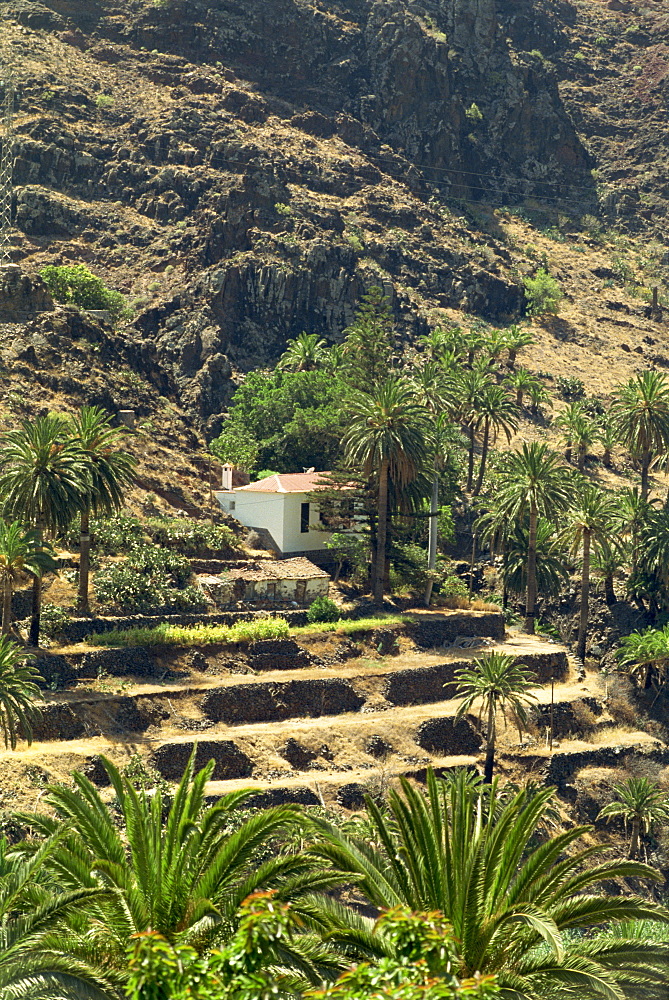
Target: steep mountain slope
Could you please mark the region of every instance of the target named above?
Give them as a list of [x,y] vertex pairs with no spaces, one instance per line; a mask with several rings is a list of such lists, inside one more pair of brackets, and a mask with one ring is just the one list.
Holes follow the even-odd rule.
[[[524,311],[522,277],[548,262],[568,294],[567,318],[540,325],[542,371],[582,370],[593,353],[603,355],[602,392],[636,366],[665,362],[666,337],[662,324],[650,324],[638,287],[662,282],[667,271],[666,187],[669,18],[659,2],[641,7],[621,0],[577,2],[457,0],[453,3],[363,0],[339,4],[301,0],[188,2],[181,0],[105,0],[84,4],[58,0],[11,0],[3,5],[3,44],[17,75],[14,259],[30,270],[49,262],[84,262],[129,297],[135,312],[122,334],[156,388],[178,400],[208,437],[216,433],[239,374],[277,358],[287,339],[305,329],[337,340],[364,288],[380,283],[389,295],[400,327],[408,338],[443,320],[509,322]],[[620,344],[628,342],[645,357],[623,357]]]

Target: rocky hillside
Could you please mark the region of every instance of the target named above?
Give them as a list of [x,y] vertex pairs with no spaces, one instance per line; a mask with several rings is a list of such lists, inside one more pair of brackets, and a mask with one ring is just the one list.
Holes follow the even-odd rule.
[[[351,0],[346,4],[284,0],[261,4],[245,0],[90,0],[8,0],[3,6],[3,46],[16,74],[15,213],[12,259],[30,272],[47,263],[84,263],[129,298],[133,316],[115,336],[125,365],[187,414],[198,434],[215,435],[239,374],[276,359],[288,338],[306,329],[337,341],[365,287],[382,284],[407,338],[442,321],[505,323],[524,310],[523,277],[546,262],[567,291],[567,320],[537,325],[544,371],[584,367],[594,352],[603,356],[603,385],[641,363],[665,363],[666,334],[661,323],[648,324],[643,292],[669,275],[667,237],[666,134],[663,129],[669,95],[669,17],[660,2],[517,0],[498,5],[494,0]],[[50,364],[35,342],[32,372]],[[71,330],[57,346],[67,364]]]

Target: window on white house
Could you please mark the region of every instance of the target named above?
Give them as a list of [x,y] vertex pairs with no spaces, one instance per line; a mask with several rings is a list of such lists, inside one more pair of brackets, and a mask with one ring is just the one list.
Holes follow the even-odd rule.
[[310,504],[307,502],[301,504],[300,519],[300,533],[309,533],[310,508]]

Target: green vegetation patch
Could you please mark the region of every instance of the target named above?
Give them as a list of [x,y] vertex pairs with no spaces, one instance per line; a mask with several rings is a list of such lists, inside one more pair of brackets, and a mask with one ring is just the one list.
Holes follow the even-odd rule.
[[114,319],[119,319],[126,307],[126,300],[121,293],[109,288],[83,264],[74,265],[48,265],[41,269],[39,273],[56,301],[75,304],[84,309],[107,310]]
[[191,626],[178,626],[165,623],[151,628],[137,628],[125,630],[117,630],[89,636],[86,641],[92,645],[118,647],[169,645],[198,646],[196,645],[247,643],[262,639],[286,638],[289,634],[289,625],[285,619],[277,618],[242,622],[229,626],[199,624]]

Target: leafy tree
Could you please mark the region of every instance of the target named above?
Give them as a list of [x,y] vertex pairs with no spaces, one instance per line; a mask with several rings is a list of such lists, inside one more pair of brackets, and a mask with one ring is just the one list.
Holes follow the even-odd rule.
[[100,278],[92,274],[84,264],[72,265],[48,265],[41,269],[39,273],[57,302],[72,303],[88,310],[107,310],[114,319],[118,319],[126,307],[125,297],[120,293],[106,287]]
[[482,487],[485,473],[491,430],[495,439],[498,432],[502,431],[509,442],[518,424],[518,418],[517,407],[502,385],[487,384],[477,402],[477,416],[476,421],[477,429],[483,429],[481,458],[478,479],[473,492],[473,496],[478,496]]
[[[53,416],[44,416],[32,421],[24,421],[19,429],[6,432],[0,450],[0,494],[4,497],[2,512],[5,519],[21,521],[33,527],[40,543],[46,529],[54,532],[66,530],[76,514],[81,511],[89,484],[87,466],[80,448],[74,439],[65,437],[63,420]],[[35,576],[33,586],[33,603],[30,637],[31,644],[37,647],[39,640],[41,593],[41,579]]]
[[[632,894],[612,895],[602,890],[612,878],[638,877],[658,882],[663,876],[651,868],[634,861],[592,862],[597,846],[577,850],[576,843],[590,828],[577,826],[544,839],[536,835],[553,801],[553,789],[522,790],[501,801],[496,782],[478,788],[462,770],[447,783],[428,773],[427,792],[419,791],[403,778],[400,792],[391,790],[386,810],[367,799],[367,811],[372,831],[364,838],[345,833],[318,817],[312,820],[322,837],[312,851],[349,875],[372,906],[386,908],[403,905],[417,912],[438,909],[452,926],[458,952],[454,971],[458,976],[495,975],[503,997],[527,1000],[574,994],[583,1000],[623,998],[628,985],[653,988],[664,981],[669,955],[667,944],[622,937],[613,941],[588,934],[588,929],[614,926],[632,919],[668,919],[664,908]],[[361,917],[350,931],[334,913],[332,935],[359,949],[374,949],[374,940]]]
[[58,565],[51,552],[41,540],[37,531],[33,529],[27,529],[18,520],[8,523],[0,519],[0,578],[2,582],[3,590],[2,635],[11,634],[12,626],[12,599],[16,583],[22,574],[30,574],[36,578],[40,578],[44,572],[55,571]]
[[507,708],[512,708],[520,722],[526,723],[526,706],[537,698],[529,692],[537,686],[536,676],[527,667],[517,661],[515,656],[493,652],[485,656],[474,660],[472,666],[462,668],[456,672],[457,692],[463,696],[456,714],[456,720],[471,710],[474,703],[479,703],[479,721],[484,714],[486,718],[486,750],[484,782],[491,783],[493,776],[496,741],[496,719],[498,711],[506,712]]
[[633,777],[613,786],[613,790],[618,799],[609,803],[600,810],[597,820],[622,817],[626,824],[631,822],[631,838],[629,852],[629,859],[637,858],[639,851],[642,833],[648,833],[656,823],[669,819],[669,799],[656,783],[645,777]]
[[278,362],[277,368],[293,371],[311,371],[317,369],[325,357],[326,341],[315,334],[308,334],[304,332],[296,338],[288,341],[286,350]]
[[612,497],[593,484],[585,482],[575,493],[575,503],[567,514],[568,521],[567,536],[571,544],[572,555],[582,552],[581,595],[579,627],[576,654],[582,661],[585,657],[589,609],[590,573],[591,545],[602,549],[615,541],[614,519],[616,510],[616,504]]
[[77,607],[80,612],[89,613],[89,582],[91,537],[90,532],[90,516],[109,515],[119,511],[124,503],[126,490],[134,480],[135,458],[120,447],[125,433],[124,429],[113,427],[109,416],[101,408],[94,406],[83,406],[71,422],[71,435],[76,444],[80,448],[86,472],[85,488],[82,494],[81,509],[79,580]]
[[258,370],[249,374],[232,396],[230,414],[220,437],[212,448],[219,457],[241,466],[251,464],[260,468],[291,472],[312,466],[320,470],[331,468],[339,457],[341,437],[345,420],[343,405],[347,390],[342,380],[323,370],[290,372],[279,370],[272,372]]
[[613,425],[620,440],[641,465],[641,498],[647,500],[649,487],[648,478],[652,462],[669,449],[669,378],[655,371],[646,371],[635,376],[616,391],[611,409]]
[[428,458],[429,423],[427,413],[416,401],[414,389],[409,382],[392,375],[375,387],[372,393],[354,393],[348,400],[349,425],[344,437],[344,445],[347,464],[357,469],[363,476],[373,479],[376,485],[378,519],[373,586],[374,599],[379,605],[383,602],[387,529],[389,502],[389,480],[400,488],[410,483],[426,465]]
[[508,350],[508,363],[510,368],[514,370],[518,351],[524,347],[534,344],[534,337],[530,329],[511,325],[504,333],[504,337],[505,345]]
[[528,313],[533,316],[549,313],[554,314],[558,313],[559,304],[564,294],[557,280],[543,268],[539,268],[534,276],[529,276],[524,278],[525,295]]
[[337,564],[333,582],[337,583],[344,565],[347,561],[354,569],[363,566],[367,558],[367,546],[363,540],[351,534],[346,534],[342,532],[334,532],[325,543],[325,547],[331,552]]
[[539,516],[551,518],[569,505],[573,489],[571,475],[560,463],[559,457],[544,444],[523,442],[520,452],[509,453],[498,473],[496,484],[496,500],[499,513],[511,520],[519,520],[529,514],[529,527],[527,569],[527,589],[525,619],[525,627],[532,634],[535,629],[535,609],[537,592],[536,555],[537,524]]
[[343,347],[344,362],[342,372],[345,379],[355,390],[371,392],[376,384],[385,380],[394,366],[395,335],[389,301],[380,287],[374,286],[363,297],[352,324],[344,331],[345,337]]
[[260,444],[245,426],[237,420],[227,420],[224,425],[219,436],[210,443],[210,450],[223,464],[227,463],[239,469],[249,472],[256,467],[260,450]]
[[6,635],[1,635],[0,640],[0,726],[5,746],[14,750],[20,734],[30,743],[32,739],[32,724],[41,714],[41,709],[36,703],[42,696],[37,683],[41,678],[33,663],[34,657],[29,655]]

